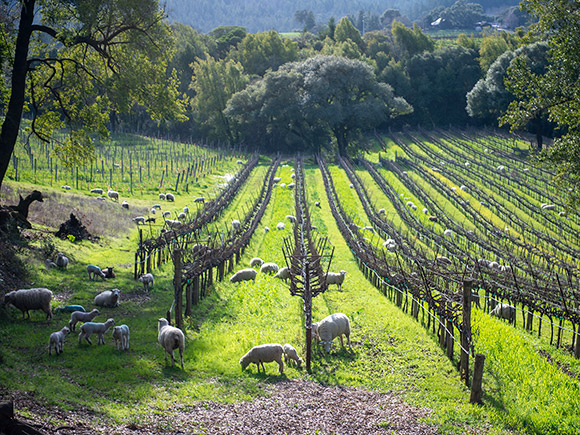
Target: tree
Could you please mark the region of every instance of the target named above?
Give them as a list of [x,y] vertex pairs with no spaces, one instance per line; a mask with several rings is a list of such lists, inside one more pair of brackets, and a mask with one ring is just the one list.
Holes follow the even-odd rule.
[[294,15],[294,19],[299,23],[303,25],[304,31],[309,31],[313,29],[316,25],[314,13],[310,10],[297,10]]
[[221,26],[212,30],[209,34],[215,41],[217,45],[217,52],[214,57],[221,59],[226,57],[230,50],[234,48],[244,39],[247,34],[246,28],[239,26]]
[[556,181],[566,195],[570,204],[577,207],[580,203],[580,33],[577,26],[580,21],[580,3],[566,0],[524,0],[521,5],[533,16],[538,18],[538,23],[533,26],[533,31],[545,39],[549,46],[549,63],[544,73],[537,73],[531,70],[524,58],[518,58],[509,70],[506,85],[516,98],[510,105],[506,115],[500,119],[503,124],[510,124],[512,129],[522,128],[541,113],[547,113],[550,121],[554,122],[563,134],[554,141],[553,145],[539,154],[539,161],[551,166],[556,170]]
[[334,33],[334,40],[337,42],[345,42],[348,40],[350,40],[356,44],[359,48],[361,52],[364,51],[365,45],[361,35],[359,31],[352,23],[347,17],[343,17],[339,22]]
[[497,32],[497,31],[492,34],[485,35],[482,40],[479,48],[480,58],[480,65],[483,72],[485,73],[493,62],[504,53],[508,51],[512,51],[517,49],[520,43],[519,39],[517,37],[506,32]]
[[156,0],[131,1],[127,0],[89,0],[80,2],[51,0],[20,0],[21,9],[9,8],[9,22],[18,23],[13,26],[3,26],[1,38],[12,42],[7,75],[10,79],[9,98],[0,135],[0,186],[5,177],[20,129],[22,113],[27,101],[27,87],[33,118],[31,131],[43,140],[48,140],[52,128],[68,126],[71,132],[66,142],[57,147],[56,152],[66,165],[78,164],[92,157],[92,133],[107,134],[105,126],[111,112],[126,110],[138,104],[144,105],[152,117],[160,120],[166,117],[181,118],[184,109],[175,90],[177,84],[174,76],[166,76],[166,52],[158,47],[171,46],[168,29]]
[[422,32],[420,28],[415,24],[413,25],[413,29],[409,29],[403,24],[395,20],[392,24],[392,32],[394,41],[400,52],[400,57],[408,58],[426,51],[430,52],[434,50],[435,44],[432,38]]

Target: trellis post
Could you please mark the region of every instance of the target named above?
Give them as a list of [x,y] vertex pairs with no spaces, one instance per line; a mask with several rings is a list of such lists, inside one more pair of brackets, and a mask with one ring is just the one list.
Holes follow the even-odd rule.
[[182,265],[181,267],[182,258],[181,257],[182,253],[180,249],[176,249],[174,252],[174,288],[175,310],[175,323],[177,328],[183,329],[182,302]]
[[472,280],[468,279],[463,281],[463,323],[461,333],[461,347],[460,370],[461,379],[465,380],[466,385],[469,385],[469,344],[471,332],[471,300]]

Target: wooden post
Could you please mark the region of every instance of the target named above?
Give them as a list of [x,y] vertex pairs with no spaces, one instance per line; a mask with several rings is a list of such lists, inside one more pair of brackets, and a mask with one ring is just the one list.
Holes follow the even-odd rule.
[[461,378],[465,380],[466,385],[469,386],[469,338],[471,334],[471,298],[472,280],[463,280],[463,322],[461,334],[461,344],[460,373]]
[[166,318],[169,324],[170,326],[171,324],[171,311],[169,310],[167,310],[166,314]]
[[176,327],[183,330],[182,303],[182,289],[181,285],[182,275],[181,258],[181,254],[182,254],[180,249],[176,249],[174,253],[174,287],[175,309],[175,317]]
[[188,283],[186,287],[186,304],[185,315],[189,317],[192,313],[192,284]]
[[473,380],[471,390],[470,403],[481,403],[482,393],[483,395],[482,387],[483,369],[484,367],[485,355],[477,353],[475,357],[473,376]]
[[199,289],[200,285],[199,276],[195,276],[193,280],[192,302],[194,306],[199,304]]
[[[450,315],[447,316],[446,324],[447,332],[446,330],[447,341],[446,346],[447,352],[447,356],[451,361],[453,358],[454,351],[454,347],[453,324],[451,318],[450,320]],[[448,302],[449,314],[451,313],[451,302]]]
[[311,361],[312,351],[311,347],[312,335],[312,297],[310,285],[309,280],[309,265],[306,261],[305,270],[304,295],[304,309],[305,313],[306,335],[306,369],[309,373],[311,369]]
[[574,348],[574,357],[578,359],[579,357],[580,359],[580,322],[578,325],[578,331],[576,336],[576,340]]

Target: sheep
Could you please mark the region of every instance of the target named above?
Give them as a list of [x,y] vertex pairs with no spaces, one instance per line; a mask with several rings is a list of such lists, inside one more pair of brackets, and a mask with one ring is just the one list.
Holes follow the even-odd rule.
[[283,222],[279,222],[276,227],[279,230],[284,230],[285,228],[285,224]]
[[408,207],[412,208],[414,205],[415,204],[411,201],[407,201],[406,204]]
[[22,312],[24,320],[26,314],[30,318],[29,310],[41,310],[46,313],[46,317],[48,320],[52,319],[51,305],[50,304],[53,294],[51,291],[45,288],[33,288],[29,289],[21,289],[7,293],[4,297],[4,302],[6,305],[11,304]]
[[529,172],[529,168],[525,168],[524,167],[523,172]]
[[382,208],[378,210],[378,214],[385,214],[385,210],[386,209]]
[[284,217],[290,221],[290,222],[294,224],[296,221],[296,217],[292,215],[287,215]]
[[160,318],[158,321],[158,341],[163,348],[165,353],[165,363],[167,363],[167,354],[171,355],[172,366],[175,366],[174,350],[179,348],[181,367],[184,371],[183,355],[185,344],[185,338],[183,332],[178,328],[169,325],[168,319]]
[[295,174],[293,172],[291,175],[292,180],[293,179],[295,178]]
[[141,224],[145,224],[145,222],[146,218],[143,216],[137,216],[132,219],[137,225]]
[[181,220],[185,220],[187,216],[186,213],[182,212],[178,214],[178,220],[183,221]]
[[326,352],[330,352],[331,345],[334,338],[339,337],[341,342],[341,346],[344,346],[342,334],[346,335],[348,345],[350,346],[350,322],[347,316],[342,313],[335,313],[325,318],[319,322],[317,329],[317,334]]
[[497,167],[497,171],[500,172],[505,172],[506,169],[504,165],[500,165]]
[[155,209],[161,210],[159,209],[161,209],[161,205],[159,204],[154,204],[152,208]]
[[65,338],[70,332],[69,328],[65,326],[60,331],[54,332],[50,335],[49,342],[49,346],[48,348],[49,354],[50,356],[53,347],[57,356],[63,352]]
[[262,264],[260,269],[260,273],[271,274],[276,274],[279,270],[278,264],[271,262]]
[[423,214],[428,214],[428,209],[427,208],[423,208],[422,211]]
[[71,313],[75,311],[85,312],[86,311],[84,307],[80,305],[68,305],[66,306],[60,307],[56,307],[54,310],[55,313]]
[[150,213],[151,214],[156,214],[156,209],[155,208],[151,208]]
[[288,364],[290,360],[296,361],[295,362],[298,368],[300,368],[303,361],[298,355],[296,349],[291,345],[287,343],[283,345],[284,357],[284,358],[287,364]]
[[89,279],[90,280],[94,280],[97,276],[102,278],[100,279],[104,280],[106,275],[102,272],[101,268],[95,265],[91,264],[90,263],[87,267],[87,271]]
[[550,210],[548,211],[555,210],[556,206],[553,204],[542,204],[541,208],[545,210]]
[[383,243],[383,247],[387,249],[389,251],[395,251],[397,247],[397,244],[395,240],[389,238]]
[[436,263],[445,266],[452,265],[452,261],[447,257],[443,256],[437,256],[435,260]]
[[149,292],[150,287],[152,287],[154,283],[154,278],[153,274],[149,273],[144,273],[146,274],[142,274],[139,278],[139,281],[143,283],[145,291]]
[[466,162],[463,164],[467,167],[469,167],[470,166],[470,162]]
[[316,207],[321,208],[321,204],[320,201],[316,201],[315,204]]
[[165,199],[168,201],[175,201],[175,196],[171,193],[166,193],[165,195]]
[[62,253],[57,253],[55,263],[57,267],[62,269],[66,269],[69,263],[69,259]]
[[293,189],[295,187],[295,183],[291,182],[293,183],[290,183],[286,186],[290,189]]
[[119,306],[121,290],[117,289],[107,290],[100,293],[94,298],[94,303],[96,306],[100,306],[109,308],[113,308]]
[[125,324],[113,327],[112,336],[115,341],[118,350],[129,350],[129,342],[130,334],[129,327]]
[[166,195],[162,193],[159,193],[158,198],[162,200],[165,200],[166,199]]
[[101,270],[105,276],[105,278],[110,279],[115,278],[116,276],[113,269],[115,269],[111,266],[108,267]]
[[375,232],[375,229],[371,226],[366,226],[362,228],[362,229],[366,231]]
[[241,160],[237,160],[237,162],[235,163],[242,165],[245,163]]
[[183,209],[183,213],[187,214],[185,215],[189,214],[189,207],[185,206]]
[[123,209],[124,208],[128,210],[129,208],[129,203],[125,200],[124,200],[121,205]]
[[57,268],[57,266],[55,262],[53,262],[50,258],[46,258],[48,259],[45,259],[45,265],[47,269],[56,268]]
[[500,267],[499,263],[495,261],[492,261],[488,263],[488,267],[491,269],[498,270],[500,269]]
[[83,338],[85,338],[88,343],[92,345],[90,338],[90,336],[94,333],[98,334],[98,344],[105,344],[104,334],[115,324],[114,318],[110,318],[104,323],[87,322],[80,326],[80,332],[78,340],[80,346]]
[[267,233],[270,231],[270,228],[267,226],[264,227],[264,232]]
[[453,231],[449,229],[445,229],[447,230],[444,230],[443,235],[446,237],[451,237],[453,235]]
[[428,216],[428,220],[432,222],[436,222],[438,221],[438,217],[436,216]]
[[257,275],[257,271],[255,269],[249,268],[245,268],[247,269],[242,269],[236,272],[230,279],[230,283],[235,283],[243,281],[247,281],[251,280],[255,281]]
[[286,183],[282,183],[278,186],[282,187],[286,187]]
[[239,220],[237,219],[233,219],[235,220],[232,220],[231,224],[234,231],[238,231],[240,228],[241,224]]
[[460,188],[460,190],[465,191],[467,191],[467,186],[463,185],[461,185]]
[[79,321],[84,323],[93,321],[95,317],[99,315],[100,313],[98,309],[94,309],[90,312],[75,311],[71,314],[71,318],[68,325],[71,331],[76,331],[76,325]]
[[567,213],[563,211],[562,211],[557,214],[561,217],[566,217],[567,215]]
[[341,286],[344,281],[346,271],[342,270],[339,273],[329,272],[326,275],[326,281],[327,285],[335,284],[337,285],[339,290],[341,290]]
[[171,212],[169,211],[165,211],[162,213],[162,217],[164,218],[168,218],[167,217],[171,216]]
[[260,266],[264,263],[264,262],[265,261],[258,257],[255,257],[250,260],[250,265],[251,267]]
[[283,279],[286,282],[287,279],[290,278],[290,269],[287,267],[283,267],[279,269],[279,271],[274,275],[274,279],[275,278]]
[[269,344],[264,344],[252,347],[239,361],[243,371],[251,363],[255,363],[259,373],[260,363],[265,374],[264,362],[277,362],[279,366],[279,373],[283,375],[284,364],[281,356],[284,354],[283,346],[277,343],[271,343]]
[[147,223],[154,223],[156,222],[156,218],[151,217],[149,218],[148,218],[144,221]]
[[101,188],[94,188],[90,190],[90,193],[93,193],[101,195],[103,194],[103,189]]
[[353,189],[355,187],[353,186],[355,185],[351,184],[350,183],[349,188]]
[[451,186],[451,191],[455,192],[457,189],[457,188],[453,186],[452,188]]
[[71,186],[67,185],[63,185],[62,187],[61,185],[61,189],[67,190],[71,190]]
[[119,200],[119,193],[117,191],[109,189],[107,193],[108,197],[114,200]]
[[274,183],[278,183],[281,182],[281,177],[275,177],[273,180]]
[[180,221],[179,220],[165,219],[165,224],[169,227],[173,229],[179,229],[183,227],[183,223]]
[[490,315],[508,320],[511,324],[514,320],[515,322],[516,310],[514,306],[507,304],[501,303],[496,305],[494,309],[490,312]]
[[201,196],[202,197],[196,197],[193,202],[196,203],[204,203],[205,201],[205,197]]

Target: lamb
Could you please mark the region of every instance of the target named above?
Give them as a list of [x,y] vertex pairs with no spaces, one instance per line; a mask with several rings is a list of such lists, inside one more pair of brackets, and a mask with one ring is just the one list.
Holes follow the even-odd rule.
[[171,193],[166,193],[165,195],[165,199],[168,201],[175,201],[175,196]]
[[193,202],[196,203],[204,203],[205,201],[205,197],[196,197]]
[[264,227],[264,232],[267,233],[270,231],[270,228],[267,226]]
[[284,217],[290,221],[290,222],[294,224],[296,221],[296,217],[292,215],[287,215]]
[[156,209],[155,208],[151,208],[150,213],[152,214],[156,214]]
[[81,322],[85,323],[88,322],[92,322],[96,316],[100,314],[99,309],[94,309],[90,312],[74,311],[71,315],[71,319],[68,326],[70,329],[70,331],[75,331],[77,322]]
[[94,280],[97,276],[102,278],[100,279],[104,280],[106,275],[102,272],[101,268],[95,265],[91,264],[87,265],[87,269],[89,280]]
[[53,262],[50,258],[46,258],[48,259],[45,259],[45,265],[47,269],[56,268],[57,268],[57,266],[55,262]]
[[148,292],[150,288],[154,283],[154,278],[153,274],[149,273],[144,273],[146,274],[142,274],[139,278],[139,281],[143,283],[145,290]]
[[257,275],[257,271],[253,269],[249,268],[245,268],[247,269],[242,269],[238,271],[230,278],[230,282],[235,283],[243,281],[247,281],[251,280],[255,281],[255,279]]
[[55,262],[57,267],[62,269],[66,269],[69,263],[69,259],[62,253],[57,253],[57,256]]
[[183,359],[183,355],[185,344],[185,338],[183,332],[179,329],[168,324],[168,320],[164,318],[160,318],[158,321],[158,341],[165,351],[165,361],[167,364],[167,354],[171,355],[172,366],[175,366],[174,350],[179,348],[181,367],[183,371],[184,368]]
[[101,188],[95,188],[91,189],[90,193],[95,193],[101,195],[103,194],[103,189]]
[[511,324],[514,320],[515,322],[516,310],[514,306],[508,304],[500,303],[490,312],[490,315],[508,320]]
[[300,368],[303,361],[298,355],[296,349],[291,345],[287,343],[283,346],[284,356],[284,358],[287,364],[289,363],[289,360],[294,360],[298,368]]
[[26,314],[30,318],[29,310],[41,310],[46,313],[46,318],[50,320],[52,317],[51,307],[50,303],[53,295],[51,291],[45,288],[33,288],[29,289],[21,289],[7,293],[4,297],[4,302],[6,305],[11,304],[22,312],[24,320]]
[[80,332],[78,341],[80,345],[84,337],[91,346],[92,344],[90,337],[93,333],[98,334],[98,344],[105,344],[104,335],[111,327],[115,325],[114,319],[110,318],[104,323],[87,322],[83,324],[80,328],[81,332]]
[[268,262],[270,263],[265,263],[261,265],[260,271],[261,273],[270,274],[275,274],[279,271],[279,267],[276,263]]
[[94,303],[95,305],[109,308],[113,308],[119,306],[119,302],[120,298],[121,290],[117,289],[107,290],[100,293],[94,298]]
[[140,224],[145,224],[145,222],[146,218],[143,216],[137,216],[132,219],[135,223],[139,225]]
[[353,189],[355,187],[353,186],[355,185],[351,184],[350,183],[349,188]]
[[346,271],[342,270],[338,273],[328,272],[326,276],[326,281],[327,285],[335,284],[337,285],[339,290],[341,290],[341,286],[344,281]]
[[86,311],[84,307],[80,305],[68,305],[66,306],[60,307],[56,307],[54,310],[55,313],[72,313],[75,311],[85,312]]
[[325,318],[319,322],[317,329],[317,334],[326,352],[330,352],[331,345],[334,338],[339,337],[341,342],[341,346],[344,346],[342,334],[346,335],[348,345],[350,346],[350,322],[347,316],[341,313],[335,313]]
[[53,347],[57,355],[63,352],[65,337],[70,332],[69,328],[65,326],[60,331],[54,332],[50,335],[49,342],[49,346],[48,350],[50,356]]
[[264,263],[264,262],[265,261],[258,257],[255,257],[250,260],[250,265],[251,267],[260,266]]
[[129,350],[129,342],[130,334],[129,327],[125,324],[113,327],[112,336],[115,341],[118,350]]
[[162,217],[164,218],[168,218],[167,217],[171,216],[171,212],[169,211],[165,211],[162,213]]
[[107,193],[108,197],[114,200],[117,200],[118,202],[119,197],[119,193],[116,191],[109,189]]
[[283,222],[279,222],[276,227],[279,230],[284,230],[285,228],[285,224]]
[[241,224],[239,220],[235,219],[231,221],[232,229],[233,227],[234,231],[238,231],[240,228]]
[[115,274],[112,266],[109,266],[109,267],[102,269],[102,271],[107,279],[111,279],[116,277],[116,274]]
[[316,201],[315,204],[316,207],[321,208],[321,204],[320,201]]
[[125,200],[124,200],[121,205],[123,208],[128,209],[129,209],[129,203]]
[[189,214],[189,207],[185,206],[183,209],[183,213],[187,214],[185,215]]
[[287,267],[283,267],[274,275],[274,278],[276,278],[282,279],[286,282],[287,279],[290,278],[290,269]]
[[272,343],[268,344],[264,344],[252,347],[239,361],[243,371],[251,363],[255,363],[259,373],[260,363],[265,374],[264,362],[277,362],[279,366],[279,373],[283,375],[284,364],[282,358],[284,351],[283,346],[277,343]]
[[166,195],[162,193],[159,193],[159,199],[164,200],[166,199]]

